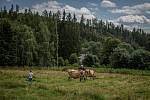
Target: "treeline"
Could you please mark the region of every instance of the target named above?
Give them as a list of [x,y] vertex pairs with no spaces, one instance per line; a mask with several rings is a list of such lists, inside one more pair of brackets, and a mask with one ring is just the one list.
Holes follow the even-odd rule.
[[60,66],[71,64],[79,64],[78,56],[82,53],[87,55],[83,62],[85,65],[92,66],[107,65],[111,65],[115,67],[124,67],[137,68],[144,69],[149,67],[150,57],[149,53],[150,47],[150,35],[145,33],[142,29],[135,29],[135,28],[131,31],[125,29],[123,25],[119,26],[115,26],[112,22],[106,22],[106,23],[101,20],[93,19],[85,19],[82,14],[81,18],[78,22],[75,14],[67,13],[66,14],[65,9],[62,14],[59,10],[55,13],[49,12],[45,10],[42,13],[42,15],[37,12],[32,12],[30,8],[29,9],[25,9],[24,13],[20,13],[18,4],[15,8],[13,4],[9,10],[5,7],[1,8],[0,15],[0,48],[1,52],[0,53],[0,65],[3,66],[26,66],[24,65],[31,66],[56,66],[58,61]]
[[107,67],[119,68],[123,68],[140,69],[150,69],[150,52],[140,48],[138,49],[133,48],[130,44],[123,42],[122,42],[118,39],[110,37],[107,37],[104,41],[104,43],[103,44],[99,42],[90,41],[90,42],[87,41],[82,44],[83,48],[83,52],[88,52],[83,61],[83,63],[84,65],[96,67],[97,66],[102,66],[103,64],[104,68],[107,64]]

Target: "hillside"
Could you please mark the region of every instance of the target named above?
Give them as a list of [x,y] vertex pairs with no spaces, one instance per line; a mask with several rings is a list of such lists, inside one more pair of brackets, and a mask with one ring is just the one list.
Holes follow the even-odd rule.
[[1,42],[0,65],[3,66],[16,66],[14,65],[23,66],[27,65],[30,66],[55,66],[59,63],[59,66],[64,66],[70,64],[79,64],[78,57],[82,53],[87,54],[86,59],[82,62],[88,66],[94,66],[99,67],[97,66],[103,65],[115,67],[127,68],[142,69],[150,69],[150,34],[145,33],[142,29],[135,29],[135,28],[131,31],[125,29],[123,25],[119,26],[115,26],[112,22],[103,22],[102,20],[92,19],[85,19],[83,15],[82,16],[79,22],[78,22],[75,14],[71,16],[71,13],[65,13],[65,9],[62,15],[59,10],[57,13],[48,12],[44,10],[41,16],[38,12],[32,12],[31,9],[25,9],[24,13],[19,13],[19,7],[17,4],[15,10],[12,5],[12,8],[7,11],[5,6],[0,12],[0,38]]

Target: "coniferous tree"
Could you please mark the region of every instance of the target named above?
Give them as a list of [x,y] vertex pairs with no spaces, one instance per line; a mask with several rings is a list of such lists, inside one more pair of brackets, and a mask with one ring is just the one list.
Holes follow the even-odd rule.
[[48,17],[48,13],[47,10],[44,10],[43,12],[43,16]]
[[19,13],[19,5],[16,5],[16,12]]
[[12,66],[16,65],[16,46],[15,35],[12,29],[11,24],[7,19],[3,19],[5,20],[1,20],[0,23],[0,42],[1,46],[0,49],[1,47],[0,52],[1,50],[0,55],[0,65],[6,66],[8,65]]
[[70,22],[72,18],[71,15],[71,14],[70,12],[67,16],[66,20],[67,18],[67,22],[68,20]]
[[72,22],[75,23],[77,22],[77,19],[75,14],[74,12]]
[[64,9],[63,14],[62,21],[65,21],[66,19],[66,13]]
[[52,12],[50,10],[49,15],[50,19],[52,16]]

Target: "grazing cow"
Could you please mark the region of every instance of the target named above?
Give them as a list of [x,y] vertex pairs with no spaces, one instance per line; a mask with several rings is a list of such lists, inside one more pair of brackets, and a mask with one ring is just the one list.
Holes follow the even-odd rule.
[[85,75],[88,77],[94,78],[92,79],[94,80],[96,76],[95,75],[95,71],[90,69],[85,69]]
[[64,69],[62,70],[68,72],[69,77],[67,78],[69,79],[73,78],[74,79],[80,78],[80,82],[83,78],[85,81],[86,77],[85,79],[86,75],[85,77],[85,71],[80,72],[82,71],[79,70],[71,69]]

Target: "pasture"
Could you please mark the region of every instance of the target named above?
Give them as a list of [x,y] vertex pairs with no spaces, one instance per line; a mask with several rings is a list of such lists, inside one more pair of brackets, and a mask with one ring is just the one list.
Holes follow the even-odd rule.
[[5,68],[1,68],[0,71],[0,100],[150,100],[150,80],[149,71],[145,72],[146,74],[138,74],[142,71],[136,71],[138,72],[134,74],[128,73],[124,74],[114,73],[108,73],[107,71],[102,73],[101,71],[97,69],[96,78],[95,80],[88,79],[88,80],[80,82],[79,79],[76,79],[68,80],[68,74],[60,70],[54,69],[33,69],[33,76],[34,74],[33,82],[31,87],[28,86],[27,81],[27,77],[29,70],[25,69],[20,69],[16,68],[12,69]]

